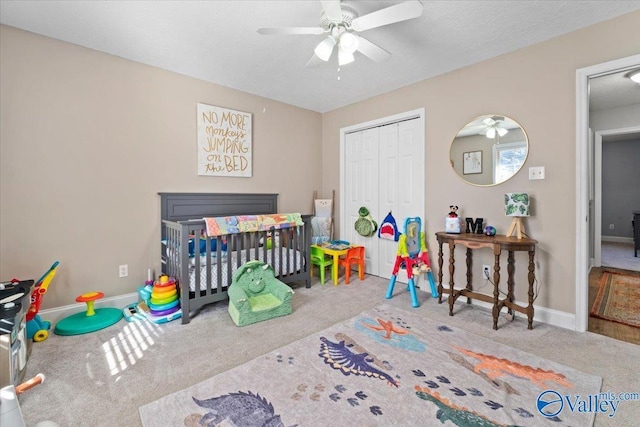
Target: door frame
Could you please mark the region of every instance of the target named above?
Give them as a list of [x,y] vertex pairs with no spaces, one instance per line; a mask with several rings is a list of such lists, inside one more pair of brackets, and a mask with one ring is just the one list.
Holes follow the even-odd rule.
[[591,240],[595,236],[590,236],[589,199],[589,188],[594,172],[589,169],[589,90],[588,79],[613,72],[633,69],[640,66],[640,55],[634,55],[628,57],[582,68],[576,70],[576,207],[576,239],[575,286],[576,290],[575,311],[575,331],[586,332],[588,324],[588,278],[590,267],[589,249]]
[[[344,235],[344,226],[347,222],[347,213],[344,208],[345,204],[345,189],[346,157],[345,153],[346,147],[346,136],[347,134],[381,126],[413,119],[419,120],[419,136],[424,147],[425,141],[425,108],[418,109],[409,111],[345,127],[340,128],[340,162],[339,166],[340,180],[340,194],[339,198],[340,202],[340,240]],[[426,146],[424,155],[426,156]]]

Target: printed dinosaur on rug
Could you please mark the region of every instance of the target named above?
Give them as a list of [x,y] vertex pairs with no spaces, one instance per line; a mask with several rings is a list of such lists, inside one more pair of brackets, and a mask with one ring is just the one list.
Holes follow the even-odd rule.
[[410,312],[383,305],[230,370],[180,392],[174,393],[140,408],[142,423],[146,427],[171,425],[193,427],[199,426],[250,427],[353,425],[382,426],[396,425],[411,426],[437,425],[490,426],[593,425],[594,412],[572,410],[568,405],[558,408],[558,403],[546,401],[541,397],[549,389],[560,396],[590,396],[599,393],[602,379],[425,318],[416,311]]

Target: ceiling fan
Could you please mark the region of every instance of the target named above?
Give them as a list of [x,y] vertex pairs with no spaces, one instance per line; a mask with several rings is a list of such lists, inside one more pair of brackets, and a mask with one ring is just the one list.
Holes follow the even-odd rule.
[[509,130],[518,127],[517,123],[510,119],[504,116],[494,115],[484,115],[486,116],[481,116],[469,123],[456,135],[459,137],[464,137],[474,135],[482,135],[488,138],[493,139],[499,138],[505,136]]
[[496,137],[496,133],[500,138],[508,133],[508,128],[504,127],[505,123],[505,118],[501,116],[494,116],[492,117],[488,117],[482,120],[482,122],[485,127],[479,133],[486,136],[488,138],[493,139]]
[[329,60],[337,46],[339,66],[348,64],[354,61],[354,52],[358,51],[369,58],[377,62],[381,62],[389,58],[391,54],[382,48],[355,33],[422,16],[423,6],[418,0],[403,2],[360,16],[355,9],[348,5],[341,4],[340,0],[321,0],[322,10],[319,26],[315,27],[295,27],[259,28],[257,32],[264,35],[312,35],[329,34],[314,48],[314,54],[306,66],[313,66],[318,64],[316,57],[325,62]]

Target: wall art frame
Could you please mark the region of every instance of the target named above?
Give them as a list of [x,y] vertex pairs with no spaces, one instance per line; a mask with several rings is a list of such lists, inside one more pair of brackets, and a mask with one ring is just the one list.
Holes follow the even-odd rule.
[[252,177],[252,114],[216,106],[197,103],[197,172],[199,176]]
[[482,174],[482,151],[480,150],[478,151],[463,152],[463,175],[474,174]]

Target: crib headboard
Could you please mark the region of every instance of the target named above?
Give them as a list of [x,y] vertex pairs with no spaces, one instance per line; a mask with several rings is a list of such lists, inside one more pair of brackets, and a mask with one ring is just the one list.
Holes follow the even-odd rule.
[[[161,225],[163,220],[177,222],[191,220],[201,220],[206,217],[213,217],[243,215],[254,215],[278,213],[277,208],[277,200],[278,194],[240,193],[174,193],[162,192],[158,193],[161,198]],[[161,226],[161,239],[165,239],[165,229]],[[164,250],[161,244],[161,254]]]
[[178,221],[183,221],[191,219],[201,219],[205,217],[216,217],[225,216],[271,214],[278,213],[277,206],[277,194],[239,193],[158,193],[161,198],[161,220]]

